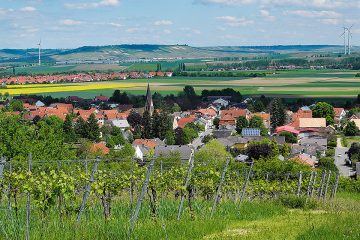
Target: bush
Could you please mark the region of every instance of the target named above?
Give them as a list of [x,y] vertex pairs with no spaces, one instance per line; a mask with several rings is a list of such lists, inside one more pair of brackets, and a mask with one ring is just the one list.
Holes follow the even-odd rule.
[[287,195],[283,195],[285,196],[280,196],[279,200],[282,205],[289,208],[300,209],[315,209],[317,206],[317,202],[314,200],[309,199],[307,200],[305,196]]

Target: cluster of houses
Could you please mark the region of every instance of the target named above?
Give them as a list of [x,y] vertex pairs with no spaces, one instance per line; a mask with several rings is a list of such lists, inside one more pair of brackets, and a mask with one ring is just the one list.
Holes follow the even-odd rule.
[[172,77],[173,73],[171,72],[163,72],[160,71],[156,72],[151,72],[147,73],[141,72],[132,72],[110,73],[95,73],[91,74],[87,73],[67,74],[55,75],[48,75],[26,76],[16,76],[4,78],[0,78],[0,85],[25,84],[50,84],[64,82],[83,82],[102,81],[115,80],[138,79],[142,78],[165,77]]
[[[200,124],[204,126],[205,131],[199,135],[198,143],[207,135],[211,135],[221,143],[228,149],[245,150],[251,141],[260,141],[267,138],[281,145],[288,144],[291,150],[291,158],[297,158],[302,162],[312,167],[316,166],[319,157],[324,156],[328,146],[328,139],[335,134],[335,127],[333,126],[327,126],[325,118],[317,118],[313,117],[312,110],[308,107],[302,107],[297,112],[286,111],[287,119],[286,124],[275,129],[271,129],[271,114],[263,112],[253,113],[246,108],[246,100],[241,104],[231,105],[230,101],[225,97],[215,97],[209,97],[208,105],[202,108],[186,111],[172,113],[173,125],[173,129],[184,128],[190,123]],[[127,118],[131,112],[135,111],[142,115],[145,110],[151,111],[155,111],[150,90],[148,87],[146,106],[142,108],[135,108],[131,105],[122,105],[110,103],[108,97],[104,96],[98,96],[93,99],[93,107],[87,110],[75,108],[73,102],[65,103],[56,103],[46,107],[44,103],[38,101],[32,104],[25,101],[24,105],[25,111],[21,113],[27,120],[33,120],[37,117],[57,116],[63,121],[68,113],[86,119],[92,114],[96,116],[99,126],[109,125],[119,127],[123,132],[126,137],[132,130]],[[172,145],[167,145],[164,139],[136,139],[132,144],[135,150],[135,157],[142,160],[151,153],[156,157],[176,152],[180,154],[181,159],[185,160],[189,160],[193,155],[202,145],[191,144],[182,146]],[[261,130],[256,128],[244,128],[239,135],[236,130],[236,125],[237,119],[242,116],[249,120],[254,116],[260,117],[263,121],[265,127],[268,131],[268,135],[261,134]],[[334,108],[335,114],[335,126],[339,124],[346,114],[344,108]],[[284,131],[293,134],[296,138],[298,142],[290,144],[285,142]],[[111,106],[111,110],[101,110],[99,106],[102,102]],[[360,116],[354,115],[350,120],[360,126]],[[104,143],[100,143],[98,147],[104,150],[104,154],[109,152]],[[236,159],[242,161],[248,158],[243,155],[239,155]],[[219,118],[218,126],[214,126],[214,119]],[[79,100],[74,98],[69,100]]]

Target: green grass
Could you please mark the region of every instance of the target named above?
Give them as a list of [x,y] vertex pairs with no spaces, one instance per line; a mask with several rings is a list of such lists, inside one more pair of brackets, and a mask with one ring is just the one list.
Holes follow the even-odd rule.
[[[251,240],[272,239],[306,240],[319,239],[360,239],[360,224],[359,220],[360,214],[360,195],[352,193],[340,193],[335,201],[329,202],[315,210],[290,209],[283,206],[277,201],[262,201],[244,202],[241,206],[231,201],[224,201],[220,203],[212,219],[210,217],[211,201],[195,201],[194,206],[195,217],[192,218],[186,204],[181,220],[176,220],[177,209],[179,202],[174,200],[160,202],[158,216],[155,220],[150,214],[149,203],[144,201],[137,224],[132,235],[132,239],[165,239],[166,235],[170,239],[247,239]],[[85,211],[79,224],[75,223],[75,213],[60,218],[56,208],[51,208],[44,219],[37,208],[33,207],[31,212],[30,239],[123,239],[127,239],[129,231],[129,206],[120,200],[113,203],[111,220],[105,221],[102,216],[102,210],[98,200],[92,199]],[[3,200],[0,217],[0,239],[24,239],[26,214],[24,206],[20,209],[18,222],[13,211],[9,212],[6,208],[6,202]]]

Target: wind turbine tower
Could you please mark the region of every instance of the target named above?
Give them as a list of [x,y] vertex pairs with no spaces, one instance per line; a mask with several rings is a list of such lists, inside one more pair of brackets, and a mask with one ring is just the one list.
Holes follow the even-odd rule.
[[351,43],[352,35],[351,30],[353,26],[353,24],[351,27],[347,29],[347,35],[348,33],[347,39],[348,37],[348,55],[352,54],[351,53]]
[[41,39],[37,45],[38,45],[38,65],[41,66]]
[[343,37],[344,41],[344,55],[347,55],[347,29],[349,28],[343,27],[343,34],[342,32],[341,37]]

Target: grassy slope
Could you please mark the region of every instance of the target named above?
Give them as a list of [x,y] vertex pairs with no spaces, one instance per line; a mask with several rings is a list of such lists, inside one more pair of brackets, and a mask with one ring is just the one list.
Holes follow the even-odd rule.
[[[303,239],[325,239],[329,240],[346,239],[360,239],[360,224],[358,220],[360,216],[360,194],[340,194],[335,202],[329,203],[315,210],[298,210],[289,209],[270,201],[258,202],[245,202],[240,208],[232,202],[223,202],[218,206],[216,214],[210,219],[211,202],[198,202],[194,204],[196,218],[192,219],[186,207],[181,221],[175,221],[178,202],[161,203],[159,211],[160,217],[155,220],[150,217],[148,202],[144,202],[138,223],[133,233],[134,239],[165,239],[167,235],[169,239],[247,239],[251,240],[276,239],[298,240]],[[101,207],[97,206],[92,212],[86,211],[79,226],[75,222],[75,216],[64,217],[60,222],[58,214],[54,211],[44,218],[44,224],[41,223],[41,217],[38,210],[33,209],[31,219],[31,239],[123,239],[127,238],[129,223],[129,217],[128,206],[117,203],[112,208],[112,219],[105,223],[102,217]],[[3,219],[0,218],[3,224],[0,230],[0,239],[24,238],[25,208],[21,209],[18,230],[15,223],[10,220],[15,218],[4,209]]]

